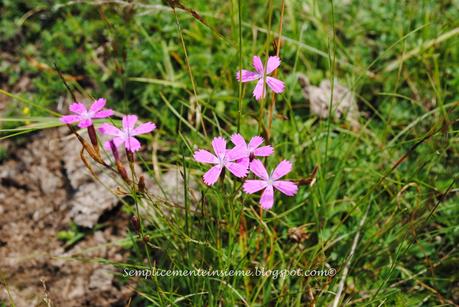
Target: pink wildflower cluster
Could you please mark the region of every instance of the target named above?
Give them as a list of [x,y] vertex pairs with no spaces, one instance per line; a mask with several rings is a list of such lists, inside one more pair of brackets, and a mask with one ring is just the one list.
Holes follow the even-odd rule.
[[247,144],[243,137],[239,134],[234,134],[230,139],[235,146],[231,149],[227,149],[226,140],[222,137],[217,137],[213,139],[212,144],[214,154],[206,150],[200,149],[194,152],[194,159],[199,162],[213,165],[203,176],[204,183],[210,186],[214,185],[223,175],[225,169],[238,178],[243,178],[248,176],[250,171],[260,179],[247,179],[243,186],[244,193],[251,194],[264,190],[260,199],[260,203],[263,209],[268,209],[272,208],[274,201],[274,191],[275,189],[288,196],[294,196],[297,192],[297,185],[293,182],[279,179],[291,171],[293,165],[288,161],[284,160],[269,174],[261,161],[255,157],[266,157],[272,155],[274,151],[271,145],[261,146],[264,140],[259,136],[254,136]]
[[[116,148],[123,144],[126,150],[132,153],[137,151],[142,147],[136,136],[143,134],[149,133],[155,129],[156,125],[150,122],[144,123],[135,128],[135,125],[138,120],[137,115],[127,115],[122,117],[122,129],[120,129],[111,124],[107,123],[102,124],[99,129],[100,133],[115,137],[111,140],[105,142],[104,147],[108,150],[112,149],[110,144],[112,141]],[[66,124],[72,124],[78,122],[78,126],[81,128],[87,128],[90,135],[92,134],[94,130],[93,119],[98,119],[107,118],[113,115],[113,110],[109,109],[104,109],[106,102],[105,98],[99,98],[87,109],[83,103],[74,103],[70,105],[69,110],[76,114],[72,115],[65,115],[60,118],[60,121]],[[98,144],[92,140],[94,145]]]
[[[261,146],[264,140],[259,136],[255,136],[247,143],[243,137],[239,134],[235,134],[230,138],[235,147],[231,149],[227,149],[226,142],[223,137],[214,138],[212,145],[214,153],[202,149],[198,150],[194,153],[194,159],[199,162],[213,165],[203,176],[204,183],[211,186],[217,182],[219,178],[224,178],[225,169],[238,178],[242,178],[247,177],[251,171],[258,179],[249,179],[244,182],[243,187],[244,192],[248,194],[252,194],[263,190],[260,200],[260,203],[263,209],[268,209],[272,208],[274,201],[274,189],[288,196],[292,196],[296,194],[298,189],[297,185],[290,181],[280,179],[291,171],[292,165],[289,161],[285,160],[279,163],[277,167],[269,174],[261,161],[255,157],[268,157],[274,153],[272,146]],[[286,87],[283,82],[269,75],[273,73],[280,65],[281,61],[279,57],[275,56],[269,57],[265,66],[259,56],[253,56],[253,65],[256,71],[241,70],[236,73],[237,80],[243,83],[253,81],[257,81],[253,94],[256,100],[264,98],[266,94],[266,85],[275,93],[282,93]]]
[[[203,182],[210,186],[214,185],[220,178],[224,178],[226,170],[237,178],[245,178],[252,172],[257,179],[247,179],[242,186],[245,193],[252,194],[263,190],[260,198],[261,208],[266,209],[272,208],[274,201],[274,191],[277,190],[288,196],[294,196],[297,192],[297,185],[290,181],[280,179],[291,171],[292,165],[289,161],[283,160],[270,174],[258,157],[267,157],[273,154],[273,147],[269,145],[262,146],[263,138],[259,136],[252,137],[247,143],[241,134],[235,134],[230,138],[235,147],[228,149],[226,140],[222,137],[215,137],[212,142],[213,153],[203,149],[197,150],[194,154],[194,159],[202,163],[211,164],[211,168],[203,175]],[[142,146],[136,136],[152,132],[156,127],[155,123],[148,122],[135,126],[139,118],[135,115],[127,115],[122,117],[122,128],[117,127],[109,123],[102,123],[98,132],[113,137],[108,141],[104,143],[104,148],[113,152],[118,171],[127,182],[127,177],[119,159],[118,148],[124,145],[129,161],[133,162],[133,153],[139,150]],[[104,108],[106,103],[105,98],[98,98],[88,109],[83,103],[75,102],[68,109],[75,114],[61,116],[60,121],[68,125],[78,123],[79,128],[87,128],[93,148],[88,147],[85,141],[76,134],[89,154],[98,162],[107,166],[100,156],[97,136],[93,120],[107,118],[114,114],[113,110]],[[275,93],[282,93],[285,88],[284,83],[270,75],[280,66],[281,60],[276,56],[269,57],[265,66],[259,56],[253,56],[254,71],[242,70],[237,72],[236,77],[240,82],[258,81],[252,94],[258,100],[265,98],[267,86]]]

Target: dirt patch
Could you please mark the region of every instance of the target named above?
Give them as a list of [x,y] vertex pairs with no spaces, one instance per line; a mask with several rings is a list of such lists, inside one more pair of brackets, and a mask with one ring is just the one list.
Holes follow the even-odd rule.
[[[47,131],[31,136],[25,145],[8,151],[14,155],[0,165],[0,276],[4,284],[0,292],[0,301],[9,304],[11,298],[17,306],[35,306],[45,304],[49,301],[56,306],[99,306],[124,305],[132,294],[131,287],[121,286],[117,283],[114,266],[98,263],[96,259],[102,258],[117,262],[127,259],[127,251],[123,250],[117,242],[126,236],[129,218],[116,207],[117,200],[109,190],[92,180],[79,157],[79,147],[74,138],[67,136],[66,128]],[[84,237],[72,246],[66,246],[64,241],[57,239],[58,232],[68,230],[75,213],[71,211],[77,202],[101,209],[95,213],[91,212],[93,220],[88,225],[94,225],[104,212],[104,225],[96,230],[87,229]]]

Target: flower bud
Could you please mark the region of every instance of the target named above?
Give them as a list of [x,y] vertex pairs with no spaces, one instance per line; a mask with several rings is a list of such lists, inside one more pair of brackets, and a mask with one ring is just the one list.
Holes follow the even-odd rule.
[[127,158],[130,163],[134,163],[134,153],[129,150],[126,149],[126,152]]
[[93,124],[87,128],[87,129],[89,137],[94,148],[98,148],[98,144],[96,132]]
[[117,160],[116,163],[116,165],[118,172],[122,178],[126,183],[130,183],[130,179],[129,178],[126,170],[122,164],[121,161]]
[[136,233],[139,233],[140,231],[140,224],[139,220],[136,216],[132,216],[131,221],[131,222]]
[[141,175],[139,179],[138,186],[138,191],[142,193],[145,193],[146,189],[144,176]]
[[119,161],[120,159],[118,150],[116,146],[115,145],[113,140],[110,140],[109,145],[110,143],[110,148],[114,157],[115,161]]

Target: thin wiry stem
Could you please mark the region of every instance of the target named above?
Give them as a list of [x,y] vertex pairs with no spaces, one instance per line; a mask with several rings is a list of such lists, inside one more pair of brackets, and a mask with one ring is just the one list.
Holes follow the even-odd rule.
[[[331,4],[332,29],[333,33],[332,34],[332,48],[334,49],[329,48],[329,57],[331,74],[330,81],[331,85],[330,92],[330,99],[328,108],[327,132],[325,140],[325,149],[324,160],[325,168],[327,163],[328,155],[329,138],[331,127],[331,123],[332,111],[334,95],[335,66],[336,56],[336,43],[335,28],[334,13],[334,9],[333,0],[330,0]],[[326,171],[323,173],[326,174]]]
[[242,9],[241,0],[238,0],[238,13],[239,41],[239,65],[240,69],[239,76],[239,88],[238,86],[239,93],[238,112],[237,127],[237,131],[239,134],[240,130],[240,125],[242,113]]
[[[147,258],[148,263],[151,271],[153,274],[154,268],[153,264],[146,239],[146,235],[145,234],[143,221],[142,217],[140,213],[139,206],[140,199],[139,199],[136,187],[134,182],[133,187],[132,194],[135,204],[135,214],[138,220],[139,225],[140,237],[139,239],[142,240],[145,250]],[[163,301],[161,293],[159,290],[159,284],[157,280],[155,279],[156,286],[158,287],[158,295],[161,302],[162,303]],[[134,176],[133,179],[134,181]]]
[[[259,117],[258,122],[258,129],[259,133],[262,133],[266,131],[266,128],[264,118],[264,112],[266,97],[266,69],[264,69],[263,78],[263,82],[261,98],[259,107],[260,107]],[[264,60],[265,66],[269,57],[269,48],[270,44],[269,44],[272,33],[271,32],[272,21],[273,7],[273,2],[274,1],[270,0],[268,6],[268,29],[266,41],[265,46],[265,62]]]
[[[178,17],[174,6],[173,11],[176,21],[176,23],[179,34],[180,39],[183,51],[184,51],[185,58],[188,71],[192,85],[194,97],[195,97],[196,104],[200,105],[199,104],[199,99],[197,93],[196,86],[191,68],[187,51],[182,31]],[[207,137],[207,134],[203,120],[201,116],[201,123],[203,130],[204,135]]]
[[350,252],[345,264],[344,268],[342,272],[342,276],[339,283],[338,290],[335,297],[332,307],[337,307],[339,304],[341,295],[343,291],[345,282],[346,279],[348,274],[350,265],[356,250],[357,245],[360,237],[361,231],[364,225],[368,215],[370,207],[371,207],[371,202],[370,202],[366,209],[365,213],[360,222],[358,227],[359,227],[354,237]]
[[[276,47],[276,55],[278,58],[280,54],[281,44],[282,29],[283,23],[284,10],[285,6],[284,0],[282,0],[281,5],[281,14],[280,19],[279,32]],[[269,108],[269,112],[268,133],[268,137],[270,137],[271,128],[272,126],[273,112],[275,104],[275,94],[276,93],[272,92],[272,96],[271,103]],[[277,70],[273,72],[273,77],[277,77]]]

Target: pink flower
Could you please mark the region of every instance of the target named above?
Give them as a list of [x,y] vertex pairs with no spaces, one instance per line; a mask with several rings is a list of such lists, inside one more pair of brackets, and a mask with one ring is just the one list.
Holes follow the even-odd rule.
[[248,172],[248,164],[244,162],[234,162],[239,159],[244,158],[245,152],[241,148],[237,147],[230,150],[226,150],[226,140],[222,137],[217,137],[212,140],[212,145],[215,155],[206,150],[197,150],[194,154],[194,159],[200,163],[215,164],[203,176],[204,183],[210,186],[216,183],[224,168],[228,169],[232,174],[239,178],[245,177]]
[[259,136],[253,136],[248,145],[242,136],[242,135],[238,134],[231,135],[231,140],[236,147],[242,148],[245,152],[245,157],[248,157],[250,161],[254,159],[254,157],[258,156],[263,157],[269,156],[273,153],[273,149],[270,145],[259,147],[264,142],[263,138]]
[[103,109],[106,103],[106,99],[102,98],[98,98],[90,107],[88,111],[83,103],[74,103],[70,105],[69,110],[78,115],[66,115],[61,117],[60,121],[66,124],[71,124],[77,122],[79,122],[78,126],[81,128],[86,128],[92,125],[92,119],[97,119],[109,117],[114,113],[111,109]]
[[246,180],[243,186],[244,193],[252,194],[261,190],[264,189],[260,199],[260,203],[263,209],[268,209],[272,208],[274,201],[274,189],[276,189],[288,196],[292,196],[296,194],[298,188],[296,184],[290,181],[278,180],[280,178],[284,176],[290,172],[292,168],[292,164],[288,160],[281,161],[269,176],[268,173],[260,160],[253,160],[250,165],[250,170],[257,176],[263,180]]
[[258,100],[265,97],[266,93],[266,86],[264,80],[264,76],[266,73],[266,81],[267,85],[271,88],[273,92],[277,93],[281,93],[285,90],[285,86],[283,82],[275,78],[267,76],[279,67],[281,60],[276,56],[272,56],[267,60],[266,71],[259,56],[253,56],[253,65],[256,71],[256,72],[245,70],[239,71],[235,74],[238,81],[247,82],[258,80],[255,88],[253,92],[254,97]]
[[[154,123],[148,122],[142,124],[136,128],[134,128],[136,121],[137,123],[138,117],[135,115],[127,115],[122,117],[122,130],[108,123],[102,124],[99,130],[101,133],[113,136],[116,136],[112,140],[115,146],[118,147],[124,143],[126,149],[131,152],[134,152],[139,150],[141,146],[140,142],[134,137],[138,135],[143,134],[149,133],[157,127]],[[104,143],[104,149],[111,150],[110,140]]]

